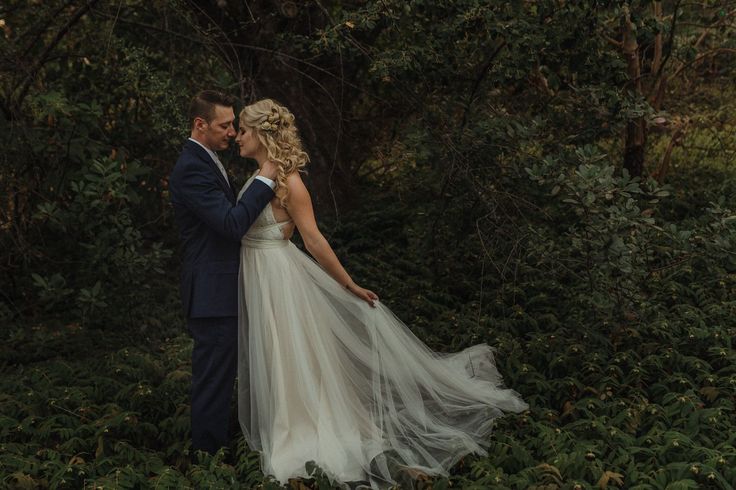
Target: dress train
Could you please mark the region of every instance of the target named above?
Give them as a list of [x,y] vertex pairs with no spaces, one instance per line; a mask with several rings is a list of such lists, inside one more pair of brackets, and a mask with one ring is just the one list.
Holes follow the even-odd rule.
[[397,467],[411,467],[432,475],[442,475],[467,453],[485,454],[494,419],[506,412],[520,412],[529,408],[516,391],[505,388],[494,362],[493,349],[485,344],[474,345],[458,353],[442,354],[431,351],[380,301],[374,309],[339,285],[316,262],[283,237],[283,223],[277,223],[269,203],[243,239],[241,248],[238,405],[240,424],[250,448],[262,452],[262,470],[284,483],[290,478],[308,477],[304,463],[314,460],[334,482],[369,481],[373,489],[384,489],[395,483]]

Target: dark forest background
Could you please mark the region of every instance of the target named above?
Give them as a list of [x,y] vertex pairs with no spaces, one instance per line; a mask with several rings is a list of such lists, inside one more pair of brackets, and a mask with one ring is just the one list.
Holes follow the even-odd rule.
[[[191,95],[203,88],[221,88],[247,102],[273,96],[293,111],[312,161],[307,178],[323,231],[357,282],[374,290],[432,349],[451,352],[481,341],[494,345],[503,379],[530,403],[531,411],[499,420],[487,456],[466,456],[449,477],[416,483],[417,488],[657,489],[732,488],[736,479],[736,354],[733,347],[736,319],[736,1],[356,0],[350,1],[6,0],[0,6],[0,425],[0,486],[15,488],[281,488],[259,471],[257,454],[249,451],[233,424],[232,448],[197,464],[190,463],[188,395],[190,346],[178,300],[178,241],[168,200],[167,178],[189,129],[184,110]],[[230,152],[222,158],[241,184],[254,167]],[[292,486],[331,488],[317,467],[313,479]]]

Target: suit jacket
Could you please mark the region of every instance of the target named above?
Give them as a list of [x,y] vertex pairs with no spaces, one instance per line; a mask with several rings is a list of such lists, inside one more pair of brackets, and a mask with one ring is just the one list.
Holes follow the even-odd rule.
[[238,284],[240,241],[251,225],[274,195],[273,190],[266,184],[256,179],[243,194],[240,200],[236,201],[236,195],[214,162],[204,149],[192,141],[186,141],[169,180],[170,197],[183,246],[183,254],[181,280],[181,298],[185,313],[190,318],[238,316]]

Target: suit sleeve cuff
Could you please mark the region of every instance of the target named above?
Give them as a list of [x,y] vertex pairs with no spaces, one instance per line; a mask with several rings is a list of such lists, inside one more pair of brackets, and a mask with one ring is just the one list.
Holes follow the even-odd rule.
[[276,188],[276,183],[272,180],[262,176],[259,175],[255,177],[256,180],[260,180],[266,184],[273,190]]

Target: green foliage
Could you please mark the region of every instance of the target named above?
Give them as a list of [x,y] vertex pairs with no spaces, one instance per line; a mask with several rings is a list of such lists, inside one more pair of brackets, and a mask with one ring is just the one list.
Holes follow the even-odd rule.
[[[163,280],[166,261],[172,254],[159,243],[145,243],[140,229],[133,223],[133,209],[142,199],[132,184],[149,171],[134,161],[123,163],[113,160],[94,161],[89,168],[71,181],[69,195],[62,202],[52,201],[41,203],[34,218],[48,228],[45,238],[56,245],[56,250],[64,259],[64,269],[69,279],[56,272],[48,279],[34,273],[33,277],[41,303],[46,308],[72,308],[83,324],[90,323],[98,325],[118,326],[136,324],[147,321],[151,313],[148,302],[159,281]],[[74,301],[66,301],[72,295]]]
[[[0,280],[4,313],[10,321],[23,323],[37,315],[75,316],[80,322],[104,326],[157,326],[165,311],[176,311],[176,295],[161,271],[176,268],[170,260],[171,240],[165,181],[187,128],[182,108],[193,91],[193,80],[213,69],[210,63],[183,64],[170,56],[183,48],[168,41],[157,44],[154,36],[141,36],[140,29],[129,22],[156,22],[163,15],[187,24],[175,14],[180,6],[171,2],[155,3],[133,1],[114,4],[98,3],[88,16],[74,17],[86,7],[58,2],[12,2],[0,11],[4,34],[1,43],[3,81],[0,91],[0,142],[4,148],[0,178],[0,214],[3,273]],[[33,82],[23,91],[26,73],[37,68]],[[111,12],[128,20],[104,17]],[[190,56],[199,52],[193,46]]]
[[[485,455],[466,456],[449,475],[422,484],[428,488],[630,488],[634,489],[731,488],[736,480],[734,319],[736,315],[736,174],[733,167],[733,17],[726,2],[659,2],[528,2],[428,1],[294,2],[248,2],[11,2],[1,8],[0,142],[3,148],[0,176],[0,321],[4,327],[0,347],[0,482],[10,488],[280,488],[234,428],[231,447],[190,463],[188,399],[190,340],[181,332],[173,247],[176,241],[165,181],[187,130],[183,108],[188,97],[201,87],[223,87],[244,97],[276,96],[294,110],[312,160],[310,177],[322,229],[355,279],[374,290],[432,349],[451,352],[482,341],[494,346],[503,379],[531,404],[530,412],[500,419]],[[658,78],[651,71],[658,34],[663,34],[664,103],[651,104],[651,94],[635,91],[620,43],[624,10],[630,10],[645,86]],[[622,172],[622,131],[641,117],[650,124],[645,166],[652,175],[672,149],[664,184]],[[330,488],[329,478],[316,465],[306,462],[312,488]],[[324,212],[335,197],[338,213]],[[80,8],[95,7],[71,23]]]
[[[409,199],[413,207],[384,212],[383,229],[376,227],[370,212],[360,211],[363,222],[340,225],[330,240],[344,245],[340,256],[353,257],[352,244],[359,244],[360,260],[350,259],[350,265],[368,285],[391,293],[382,297],[436,350],[453,350],[482,340],[495,346],[507,384],[520,391],[533,407],[529,414],[501,419],[487,457],[472,460],[471,469],[450,478],[458,488],[530,488],[534,485],[589,488],[604,480],[608,485],[626,488],[673,488],[691,484],[728,489],[736,476],[732,469],[735,454],[732,433],[734,382],[732,366],[736,282],[729,244],[734,240],[733,211],[717,206],[702,210],[697,219],[673,224],[646,210],[673,203],[671,193],[651,182],[643,184],[624,175],[616,176],[605,157],[592,148],[577,151],[569,165],[544,159],[526,172],[531,190],[524,195],[537,196],[542,215],[527,224],[531,237],[517,263],[515,280],[499,283],[478,277],[478,262],[467,259],[485,254],[477,240],[469,240],[442,251],[452,265],[447,272],[403,265],[422,263],[423,236],[416,234],[416,216],[437,214],[432,209],[443,204]],[[449,291],[467,277],[477,278],[473,289],[479,295],[461,304]],[[451,243],[453,238],[441,237],[438,242]]]

